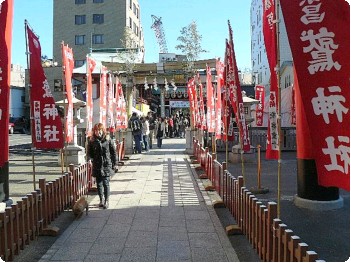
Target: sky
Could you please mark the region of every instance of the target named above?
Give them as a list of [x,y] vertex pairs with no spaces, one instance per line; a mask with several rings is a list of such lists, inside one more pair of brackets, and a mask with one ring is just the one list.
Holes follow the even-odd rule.
[[[139,0],[141,20],[144,32],[145,50],[145,63],[158,62],[158,57],[159,47],[153,29],[151,29],[152,21],[151,14],[162,18],[163,26],[167,43],[168,51],[171,53],[181,54],[180,50],[175,49],[176,45],[181,43],[176,39],[181,35],[180,32],[183,27],[187,27],[192,21],[196,22],[199,34],[202,36],[202,49],[209,51],[201,54],[200,59],[208,59],[220,57],[223,61],[225,46],[225,39],[229,37],[227,21],[229,20],[233,29],[234,43],[237,62],[239,69],[251,68],[251,46],[250,23],[250,0],[238,1],[226,0]],[[14,0],[14,14],[12,56],[12,63],[21,65],[26,68],[27,67],[26,56],[26,48],[24,26],[24,20],[26,19],[35,32],[40,38],[42,54],[52,58],[53,32],[53,0]]]

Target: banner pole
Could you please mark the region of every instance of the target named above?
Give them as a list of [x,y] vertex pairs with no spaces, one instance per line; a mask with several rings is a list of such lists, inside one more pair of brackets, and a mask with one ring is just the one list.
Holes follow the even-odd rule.
[[[31,145],[32,165],[32,172],[33,184],[34,192],[36,189],[36,177],[35,162],[34,149],[33,136],[35,136],[33,133],[33,119],[31,101],[31,87],[32,89],[31,83],[30,74],[28,74],[29,82],[28,86],[29,102],[30,122],[31,141]],[[25,22],[25,36],[26,48],[26,52],[27,68],[30,73],[29,51],[27,35],[27,31],[28,23],[26,19]]]
[[278,120],[277,118],[278,126],[278,182],[277,201],[278,199],[277,208],[277,217],[280,218],[280,214],[281,192],[281,95],[280,74],[280,58],[279,37],[279,22],[280,24],[279,17],[279,0],[277,0],[276,3],[276,21],[275,25],[276,29],[277,60],[276,71],[277,82],[278,98]]

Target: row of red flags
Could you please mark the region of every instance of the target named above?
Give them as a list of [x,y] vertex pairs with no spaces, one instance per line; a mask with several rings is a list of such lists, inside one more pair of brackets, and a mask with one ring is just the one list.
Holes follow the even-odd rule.
[[[297,157],[301,159],[313,159],[316,163],[319,185],[327,187],[335,186],[349,191],[350,187],[350,82],[349,74],[350,68],[350,52],[349,48],[350,40],[350,8],[345,1],[299,1],[281,0],[281,5],[294,62],[294,80],[291,109],[292,115],[292,124],[296,124],[298,133],[307,138],[308,145],[298,144]],[[204,107],[201,83],[198,76],[191,78],[188,83],[188,92],[193,122],[197,128],[215,133],[217,139],[232,140],[232,126],[231,110],[233,110],[240,135],[241,148],[244,152],[250,149],[250,143],[244,113],[240,85],[235,57],[232,31],[229,23],[229,41],[226,41],[226,48],[224,64],[218,61],[216,66],[217,76],[217,92],[215,97],[212,93],[213,89],[210,69],[207,67],[207,123],[204,114]],[[280,143],[279,118],[281,117],[278,84],[279,78],[278,65],[276,1],[270,0],[262,0],[263,6],[263,31],[269,67],[271,73],[268,106],[268,120],[266,158],[271,159],[279,159]],[[257,107],[256,115],[257,127],[263,124],[264,95],[264,87],[256,86],[256,98],[260,98],[260,103]],[[338,27],[333,26],[338,23]],[[197,96],[197,86],[199,91]]]
[[[41,51],[39,39],[27,25],[26,28],[27,33],[30,58],[30,68],[29,73],[31,86],[30,93],[31,113],[33,117],[32,128],[33,134],[32,138],[34,147],[41,149],[45,149],[62,148],[65,140],[68,144],[73,141],[74,134],[73,111],[73,100],[72,79],[74,64],[73,50],[62,42],[62,50],[63,70],[65,78],[65,82],[67,102],[67,108],[65,116],[65,133],[62,132],[62,122],[57,110],[52,94],[41,64]],[[127,122],[127,117],[124,96],[123,98],[122,86],[118,79],[108,73],[106,67],[102,66],[100,77],[100,107],[99,112],[100,117],[99,122],[105,124],[106,127],[115,129],[126,128]],[[92,93],[92,75],[97,63],[91,58],[87,56],[87,91],[86,95],[87,99],[87,137],[92,135],[93,108]]]
[[[330,1],[325,0],[315,1],[300,1],[280,0],[294,63],[295,73],[294,83],[296,106],[296,120],[297,132],[303,133],[311,142],[310,146],[298,145],[298,158],[315,159],[319,184],[323,186],[335,186],[349,190],[350,182],[350,74],[350,7],[344,0]],[[250,144],[243,108],[243,104],[231,28],[229,23],[229,41],[226,41],[226,48],[224,63],[218,61],[216,66],[218,78],[217,85],[216,102],[214,98],[210,71],[207,67],[207,118],[205,114],[203,96],[196,96],[196,86],[202,93],[202,85],[198,75],[188,81],[188,91],[191,111],[194,112],[192,121],[199,128],[214,132],[217,138],[228,139],[233,135],[233,122],[231,111],[235,114],[235,121],[239,129],[242,151],[248,151]],[[30,61],[32,133],[34,146],[38,148],[62,148],[64,140],[62,123],[57,111],[48,83],[41,65],[41,49],[38,37],[27,26]],[[266,158],[278,159],[279,147],[279,97],[277,67],[277,36],[276,0],[263,0],[263,31],[271,77],[269,96],[269,114]],[[13,0],[1,1],[0,26],[0,117],[1,127],[5,127],[9,120],[9,103],[11,40],[13,12]],[[110,93],[106,87],[115,87],[115,107],[117,114],[116,119],[107,114],[106,123],[112,126],[115,119],[117,128],[126,125],[125,103],[119,81],[111,75],[106,81],[108,73],[101,71],[100,93],[108,94],[107,99],[111,101]],[[94,66],[93,60],[87,57],[87,133],[92,130],[92,87],[91,83]],[[63,45],[64,65],[66,88],[70,88],[72,70],[73,52]],[[0,129],[0,168],[8,161],[8,129]],[[68,113],[66,119],[66,141],[72,140],[73,122],[72,106],[68,106]],[[102,98],[100,112],[106,112],[106,101]],[[72,91],[67,90],[67,102],[72,103]]]

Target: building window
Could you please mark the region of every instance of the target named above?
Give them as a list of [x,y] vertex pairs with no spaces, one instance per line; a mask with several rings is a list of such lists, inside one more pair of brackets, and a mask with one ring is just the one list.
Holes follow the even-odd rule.
[[132,9],[132,0],[129,0],[129,8]]
[[76,35],[75,38],[75,45],[84,45],[85,43],[85,35]]
[[93,24],[100,24],[104,23],[104,14],[93,14]]
[[136,6],[133,2],[133,12],[136,16]]
[[132,30],[132,23],[133,25],[132,19],[133,18],[129,17],[129,26]]
[[138,19],[139,17],[139,9],[137,7],[136,11],[136,15]]
[[133,31],[135,35],[136,33],[136,27],[137,27],[135,23],[133,21]]
[[92,43],[95,44],[102,44],[104,43],[103,38],[103,34],[94,34],[92,37]]
[[75,4],[85,4],[86,2],[86,0],[75,0]]
[[75,15],[75,24],[77,25],[86,24],[86,15]]
[[101,0],[93,0],[93,3],[103,3],[105,1]]
[[60,79],[54,79],[54,91],[57,92],[62,91],[63,89],[62,80]]
[[75,63],[75,67],[80,67],[84,65],[85,61],[86,60],[75,60],[74,65]]

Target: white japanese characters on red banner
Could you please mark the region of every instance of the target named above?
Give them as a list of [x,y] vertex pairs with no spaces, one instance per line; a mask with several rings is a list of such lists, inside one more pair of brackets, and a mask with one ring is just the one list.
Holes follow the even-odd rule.
[[29,69],[31,87],[30,90],[31,107],[33,119],[33,131],[32,138],[34,146],[39,149],[56,149],[63,148],[64,141],[63,138],[63,131],[62,122],[57,109],[47,80],[41,64],[41,46],[38,38],[27,25],[26,29],[28,38],[28,44],[30,55],[30,71]]
[[[227,79],[226,83],[227,83],[229,91],[231,105],[234,111],[235,115],[235,120],[237,124],[239,131],[241,145],[241,149],[246,152],[250,150],[250,140],[245,118],[243,102],[239,77],[235,54],[233,36],[232,29],[229,21],[228,20],[229,34],[229,41],[227,42],[226,49],[227,62],[228,64],[226,77]],[[230,136],[229,129],[228,131],[228,136]]]
[[278,120],[278,113],[279,103],[277,95],[278,93],[278,84],[277,75],[275,69],[277,65],[277,54],[276,21],[276,1],[272,0],[263,0],[263,15],[262,19],[263,23],[263,32],[264,40],[266,51],[270,72],[270,81],[269,108],[267,136],[266,157],[268,159],[278,159],[279,151],[279,143]]
[[345,1],[331,1],[327,0],[311,1],[299,1],[281,0],[281,4],[297,76],[299,92],[308,124],[310,137],[312,143],[314,159],[316,163],[319,184],[327,187],[334,186],[349,190],[350,186],[350,65],[350,5]]
[[256,106],[256,126],[263,126],[264,108],[265,90],[263,86],[256,86],[255,91],[255,99],[259,101],[259,102]]

